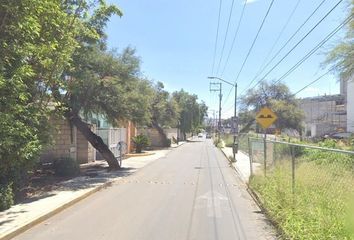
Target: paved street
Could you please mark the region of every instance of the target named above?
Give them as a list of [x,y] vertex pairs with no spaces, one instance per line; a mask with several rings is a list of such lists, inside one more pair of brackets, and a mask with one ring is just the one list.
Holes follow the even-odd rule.
[[19,240],[58,240],[67,239],[104,240],[129,239],[140,240],[181,240],[194,239],[199,240],[218,239],[222,240],[235,239],[275,239],[272,228],[268,226],[262,214],[247,192],[246,188],[229,165],[226,159],[219,150],[215,148],[210,140],[188,143],[170,152],[167,156],[157,160],[136,173],[127,177],[58,214],[15,238]]

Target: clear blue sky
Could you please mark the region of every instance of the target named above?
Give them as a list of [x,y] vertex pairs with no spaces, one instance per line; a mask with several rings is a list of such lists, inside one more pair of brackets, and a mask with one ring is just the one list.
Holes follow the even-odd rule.
[[[235,81],[237,74],[254,38],[269,5],[272,0],[248,0],[242,24],[228,65],[223,75],[212,72],[213,58],[218,16],[219,0],[109,0],[120,7],[124,14],[123,18],[113,17],[107,27],[109,47],[121,50],[128,46],[134,47],[142,60],[142,69],[145,76],[155,81],[163,81],[167,90],[174,91],[182,88],[191,93],[197,94],[200,100],[204,100],[210,109],[217,109],[217,93],[209,93],[209,81],[208,77],[212,74],[231,82]],[[250,56],[238,80],[239,92],[243,91],[256,74],[298,0],[275,0],[274,4]],[[277,79],[298,61],[346,18],[347,1],[345,0],[340,5],[307,39],[266,78],[270,80]],[[283,81],[290,87],[291,91],[295,92],[325,72],[320,66],[325,58],[325,53],[344,33],[338,34],[327,44]],[[298,8],[276,47],[273,54],[278,50],[322,0],[301,0]],[[301,93],[298,97],[315,96],[322,94],[333,94],[339,92],[339,86],[334,76],[328,75],[320,81]],[[327,0],[313,18],[309,21],[277,59],[279,60],[303,36],[336,4],[338,0]],[[232,0],[222,0],[222,8],[216,59],[216,66],[218,65]],[[235,0],[233,13],[226,43],[224,56],[221,63],[221,70],[224,65],[244,2],[240,0]],[[232,93],[227,102],[223,101],[223,117],[232,116],[233,97]],[[223,89],[224,101],[229,92],[230,87],[224,84]],[[275,60],[268,69],[278,61]]]

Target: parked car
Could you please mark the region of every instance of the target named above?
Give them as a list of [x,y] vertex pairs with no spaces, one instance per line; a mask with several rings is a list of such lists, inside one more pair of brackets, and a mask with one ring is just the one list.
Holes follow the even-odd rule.
[[203,133],[199,133],[198,136],[198,138],[202,138],[203,137]]
[[335,132],[337,133],[332,133],[328,135],[325,136],[325,138],[340,139],[347,139],[353,136],[353,133],[347,132]]

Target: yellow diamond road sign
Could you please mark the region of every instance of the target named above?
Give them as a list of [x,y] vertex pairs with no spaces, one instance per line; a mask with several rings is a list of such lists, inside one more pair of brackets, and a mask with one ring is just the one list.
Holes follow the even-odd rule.
[[264,129],[268,128],[277,120],[277,116],[276,115],[270,108],[266,107],[264,107],[257,113],[256,118],[257,123],[261,125]]

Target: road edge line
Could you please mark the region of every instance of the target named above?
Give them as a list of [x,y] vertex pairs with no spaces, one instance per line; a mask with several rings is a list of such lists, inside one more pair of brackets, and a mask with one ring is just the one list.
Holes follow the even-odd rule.
[[9,240],[35,226],[41,223],[59,213],[68,208],[81,201],[85,199],[91,195],[103,189],[108,187],[114,183],[116,181],[120,179],[116,179],[116,180],[109,181],[99,186],[98,186],[91,190],[78,197],[71,200],[62,205],[47,213],[29,222],[6,234],[6,232],[2,237],[1,235],[0,240]]

